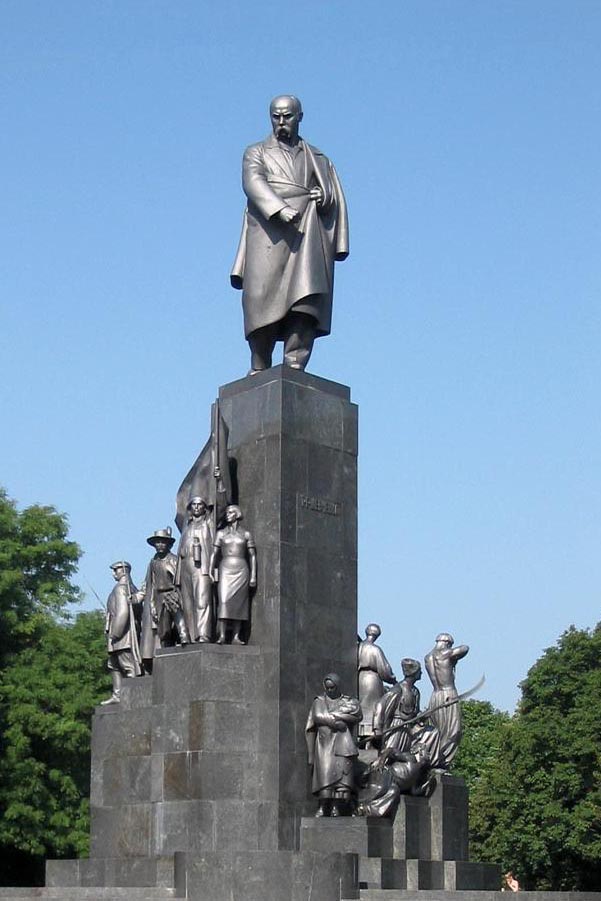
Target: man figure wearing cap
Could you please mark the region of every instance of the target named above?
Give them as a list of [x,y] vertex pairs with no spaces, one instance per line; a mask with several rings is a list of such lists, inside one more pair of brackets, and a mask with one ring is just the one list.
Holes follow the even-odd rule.
[[108,642],[108,668],[112,675],[113,688],[111,697],[101,703],[105,705],[119,703],[121,699],[121,687],[122,677],[131,678],[141,674],[141,660],[137,632],[136,619],[134,613],[135,597],[137,590],[131,581],[131,565],[124,560],[112,564],[111,568],[116,584],[108,597],[105,628]]
[[[421,743],[427,748],[432,766],[437,768],[440,763],[440,737],[436,728],[429,723],[429,719],[424,715],[424,721],[409,722],[420,714],[420,693],[416,684],[422,677],[421,665],[417,660],[410,658],[402,658],[401,665],[404,679],[398,683],[377,702],[373,718],[373,730],[375,737],[380,736],[382,748],[402,752],[411,751],[417,742]],[[389,735],[383,735],[393,727],[396,731]]]
[[275,341],[284,341],[284,364],[304,371],[311,354],[315,337],[329,334],[331,327],[334,263],[348,257],[348,224],[345,200],[335,169],[326,156],[300,138],[299,127],[303,114],[300,101],[290,94],[273,98],[270,107],[272,134],[266,140],[248,147],[243,158],[243,188],[248,200],[237,256],[230,276],[232,287],[242,289],[245,334],[251,349],[251,374],[271,367]]
[[181,606],[181,600],[174,583],[177,564],[177,557],[170,552],[175,540],[172,536],[170,527],[155,531],[147,540],[156,552],[149,564],[144,582],[139,593],[144,599],[142,626],[141,653],[146,673],[152,673],[152,662],[157,648],[174,645],[174,631],[182,645],[187,644],[189,640]]
[[456,755],[462,735],[462,716],[459,702],[438,710],[433,709],[447,702],[457,698],[458,694],[455,684],[455,668],[458,661],[467,655],[470,647],[466,645],[453,647],[454,641],[453,636],[448,633],[440,633],[436,638],[434,648],[425,656],[425,665],[434,689],[427,709],[432,710],[431,719],[438,729],[441,737],[441,754],[444,760],[444,767],[448,768]]
[[213,550],[213,531],[211,517],[204,499],[198,495],[190,498],[187,505],[188,517],[183,529],[178,548],[175,584],[179,587],[184,617],[188,634],[191,640],[201,642],[210,642],[212,637],[213,621],[213,592],[209,566]]

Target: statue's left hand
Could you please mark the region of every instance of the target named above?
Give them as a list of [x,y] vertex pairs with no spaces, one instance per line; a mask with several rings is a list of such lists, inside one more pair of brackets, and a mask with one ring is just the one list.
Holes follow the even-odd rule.
[[253,588],[256,587],[257,583],[256,577],[255,579],[250,579],[249,584],[249,586]]

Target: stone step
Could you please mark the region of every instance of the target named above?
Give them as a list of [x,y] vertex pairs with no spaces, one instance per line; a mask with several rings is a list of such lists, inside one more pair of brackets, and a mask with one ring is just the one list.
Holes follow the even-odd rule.
[[81,887],[66,887],[0,888],[0,901],[34,901],[38,899],[49,901],[92,901],[173,901],[176,897],[175,890],[165,888],[109,887],[79,886]]
[[[360,901],[507,901],[508,893],[499,891],[475,890],[458,891],[432,890],[421,890],[417,891],[394,889],[363,889],[360,893]],[[522,891],[511,894],[512,901],[553,901],[601,901],[601,892],[549,892],[541,891],[531,892]]]

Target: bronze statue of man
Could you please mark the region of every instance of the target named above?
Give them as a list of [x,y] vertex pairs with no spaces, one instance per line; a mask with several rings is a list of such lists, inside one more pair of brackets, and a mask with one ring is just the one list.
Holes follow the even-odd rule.
[[460,704],[457,703],[438,709],[442,705],[457,698],[458,693],[455,684],[455,669],[457,662],[468,654],[470,646],[464,645],[453,647],[454,641],[453,636],[448,633],[440,633],[436,638],[434,648],[425,656],[425,665],[434,689],[428,707],[432,711],[431,720],[439,730],[441,743],[441,753],[446,769],[450,766],[457,752],[462,734],[462,720]]
[[179,592],[175,585],[175,576],[177,565],[177,557],[170,551],[176,539],[172,536],[171,527],[155,531],[147,540],[156,552],[148,565],[146,576],[137,596],[143,598],[141,650],[145,673],[151,674],[155,652],[158,648],[174,645],[176,636],[182,646],[187,644],[189,640]]
[[136,616],[134,607],[138,605],[137,590],[131,580],[131,565],[126,561],[122,560],[110,565],[116,583],[107,600],[105,628],[108,645],[108,668],[111,673],[113,687],[111,697],[101,703],[103,705],[119,703],[121,699],[121,689],[122,677],[131,678],[141,674],[141,660],[138,640]]
[[243,160],[242,182],[247,202],[239,248],[231,274],[232,286],[242,290],[245,334],[251,349],[251,374],[270,368],[276,340],[284,341],[284,364],[304,371],[310,357],[315,337],[329,334],[331,327],[334,263],[345,259],[349,254],[348,223],[345,199],[335,169],[326,156],[298,135],[303,113],[300,101],[290,94],[273,98],[270,107],[272,133],[268,138],[247,148]]
[[192,496],[187,505],[187,519],[182,531],[177,554],[178,561],[175,576],[175,585],[179,588],[187,631],[191,641],[208,642],[212,641],[213,621],[213,585],[209,572],[210,559],[213,552],[213,529],[211,513],[204,498],[197,496]]

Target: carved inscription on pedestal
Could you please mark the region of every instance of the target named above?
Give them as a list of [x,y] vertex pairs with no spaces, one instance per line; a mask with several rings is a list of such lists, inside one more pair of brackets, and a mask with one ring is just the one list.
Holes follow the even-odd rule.
[[300,509],[314,511],[314,512],[333,516],[339,516],[341,512],[342,504],[339,502],[316,496],[312,496],[299,493],[297,497]]

